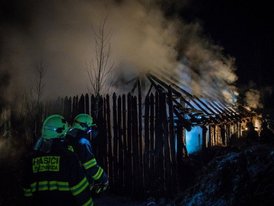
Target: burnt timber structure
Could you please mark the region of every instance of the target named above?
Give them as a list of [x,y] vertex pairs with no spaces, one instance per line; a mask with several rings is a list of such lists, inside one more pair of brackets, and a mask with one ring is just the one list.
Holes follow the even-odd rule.
[[[217,98],[213,100],[205,98],[201,99],[182,88],[173,78],[163,74],[163,71],[161,74],[149,73],[146,76],[150,83],[150,89],[148,90],[147,97],[151,93],[153,88],[157,92],[170,96],[173,102],[173,111],[176,117],[176,121],[182,125],[183,129],[190,131],[192,127],[200,127],[203,129],[202,146],[203,149],[215,145],[221,145],[226,146],[232,141],[231,138],[239,138],[243,135],[244,126],[247,122],[252,121],[252,118],[256,116],[256,113],[251,111],[240,105],[234,105]],[[138,78],[132,90],[133,93],[137,85],[140,94],[140,81]],[[185,144],[186,140],[183,134],[184,140],[181,141]],[[185,151],[186,155],[187,151]]]

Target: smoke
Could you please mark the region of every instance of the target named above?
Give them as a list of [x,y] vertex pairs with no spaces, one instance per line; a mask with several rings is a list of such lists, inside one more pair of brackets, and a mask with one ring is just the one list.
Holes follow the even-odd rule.
[[245,103],[249,108],[254,109],[258,109],[263,107],[262,103],[261,102],[261,98],[260,93],[259,91],[254,89],[252,89],[248,90],[245,94]]
[[0,114],[1,114],[3,109],[6,107],[8,100],[8,98],[6,98],[7,92],[6,90],[9,84],[10,75],[9,75],[8,71],[3,70],[5,71],[0,71],[0,95],[1,93],[0,98]]
[[112,76],[114,78],[130,80],[131,77],[149,72],[159,73],[162,69],[170,75],[176,74],[177,81],[184,86],[191,86],[191,90],[195,95],[230,99],[235,90],[233,83],[238,79],[235,75],[234,59],[223,55],[222,48],[215,45],[202,35],[202,28],[196,23],[188,24],[176,18],[165,18],[162,11],[157,5],[157,1],[139,1],[85,0],[69,0],[65,1],[59,0],[22,1],[16,6],[18,1],[5,1],[9,10],[15,9],[13,18],[7,18],[2,27],[3,32],[2,39],[4,52],[0,55],[7,60],[3,66],[10,70],[13,84],[9,87],[11,95],[22,92],[22,88],[31,88],[36,77],[34,70],[41,60],[47,65],[47,72],[44,77],[45,87],[44,97],[48,98],[59,96],[80,94],[87,91],[89,84],[87,63],[92,61],[96,58],[94,30],[97,30],[106,17],[106,32],[110,32],[111,60],[115,63],[116,69]]
[[216,45],[208,39],[202,34],[202,29],[199,24],[195,23],[182,26],[182,37],[180,41],[181,51],[181,55],[188,59],[184,62],[185,66],[184,68],[189,68],[184,72],[191,77],[189,82],[185,85],[191,85],[192,92],[198,96],[203,96],[215,98],[220,98],[227,101],[232,101],[233,97],[236,93],[236,89],[233,85],[237,79],[237,77],[235,74],[235,62],[234,58],[227,56],[223,55],[223,48]]

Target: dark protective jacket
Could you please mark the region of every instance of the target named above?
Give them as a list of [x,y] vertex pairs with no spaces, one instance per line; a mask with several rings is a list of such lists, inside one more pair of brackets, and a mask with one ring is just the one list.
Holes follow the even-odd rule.
[[35,151],[30,156],[26,158],[26,162],[24,170],[23,187],[24,195],[27,202],[23,205],[56,206],[69,206],[82,205],[89,206],[93,205],[88,181],[78,159],[77,155],[67,149],[67,147],[61,139],[57,139],[52,142],[50,152],[47,153],[39,151]]
[[93,152],[91,144],[88,138],[88,135],[84,132],[78,129],[73,129],[68,132],[66,139],[67,143],[69,146],[69,148],[77,154],[85,170],[86,174],[91,186],[94,184],[103,184],[107,182],[108,181],[108,177],[107,175],[102,168],[98,165],[95,157]]

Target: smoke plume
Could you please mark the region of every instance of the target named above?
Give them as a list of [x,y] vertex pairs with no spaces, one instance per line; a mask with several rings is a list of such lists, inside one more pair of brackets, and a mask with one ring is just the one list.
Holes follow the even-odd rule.
[[259,91],[254,89],[252,89],[248,90],[245,94],[245,103],[249,108],[253,109],[257,109],[262,108],[261,97],[260,98],[260,93]]
[[[60,96],[80,94],[86,92],[89,85],[87,70],[90,69],[88,62],[92,62],[96,56],[94,40],[95,36],[94,30],[98,29],[106,18],[106,32],[110,33],[111,59],[115,65],[115,70],[111,78],[130,80],[131,77],[149,72],[160,73],[164,70],[170,75],[178,74],[175,79],[183,86],[191,86],[190,90],[196,95],[231,99],[235,89],[232,84],[237,80],[233,58],[224,56],[222,48],[215,45],[202,35],[202,29],[198,23],[186,23],[176,18],[166,18],[156,1],[138,1],[130,0],[126,1],[100,0],[76,0],[43,0],[37,1],[27,0],[23,1],[14,0],[5,2],[3,9],[5,17],[1,25],[2,33],[1,39],[3,43],[1,57],[7,60],[1,68],[8,68],[11,74],[13,84],[9,88],[12,94],[22,93],[22,88],[30,89],[35,81],[35,69],[41,60],[47,65],[47,72],[44,77],[45,87],[44,97],[48,98]],[[7,15],[8,11],[12,11],[13,16]]]

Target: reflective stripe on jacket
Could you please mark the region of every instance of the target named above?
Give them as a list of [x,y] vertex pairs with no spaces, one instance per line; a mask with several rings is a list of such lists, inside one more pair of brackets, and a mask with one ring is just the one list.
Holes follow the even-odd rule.
[[34,152],[31,156],[27,158],[24,171],[23,188],[24,195],[29,205],[37,205],[41,206],[52,205],[67,205],[65,206],[80,205],[90,206],[94,204],[90,195],[89,184],[83,168],[81,166],[78,158],[76,154],[67,150],[66,146],[63,142],[55,140],[51,153]]
[[[82,131],[74,132],[74,134],[77,134],[77,136],[67,136],[67,143],[72,150],[77,154],[84,168],[89,182],[92,184],[95,182],[101,182],[99,183],[105,182],[109,179],[108,178],[106,174],[102,168],[98,165],[95,157],[93,153],[91,144],[89,140],[80,132]],[[79,130],[77,129],[76,129],[74,130]]]

